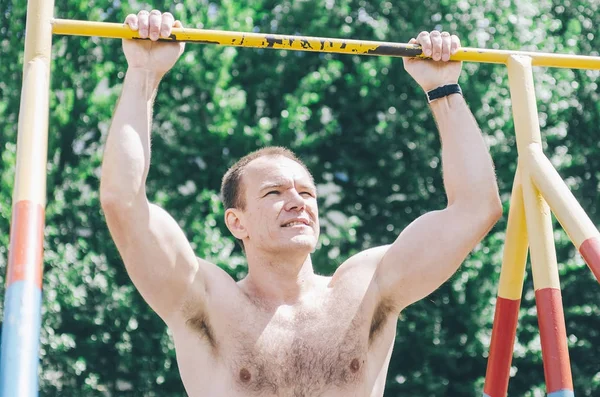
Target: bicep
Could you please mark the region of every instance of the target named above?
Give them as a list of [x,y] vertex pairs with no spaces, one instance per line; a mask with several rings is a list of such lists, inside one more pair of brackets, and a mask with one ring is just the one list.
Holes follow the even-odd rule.
[[431,293],[452,276],[469,253],[490,229],[492,222],[469,212],[467,208],[453,207],[451,206],[443,210],[430,212],[420,217],[413,222],[399,235],[397,239],[387,250],[378,266],[375,277],[382,295],[390,298],[400,306],[405,307]]
[[204,289],[203,282],[202,267],[210,266],[197,259],[185,235],[174,219],[164,210],[158,206],[148,203],[145,198],[127,210],[104,208],[109,229],[125,264],[126,269],[135,286],[147,302],[165,321],[180,308],[189,293],[193,292],[200,295]]

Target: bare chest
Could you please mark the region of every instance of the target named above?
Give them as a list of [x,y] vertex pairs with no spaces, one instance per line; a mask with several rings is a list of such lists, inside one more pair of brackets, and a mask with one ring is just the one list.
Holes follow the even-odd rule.
[[[302,306],[282,306],[269,310],[241,293],[232,299],[231,294],[215,297],[209,314],[199,313],[189,310],[184,326],[178,327],[174,336],[181,373],[189,396],[333,397],[382,396],[383,384],[395,333],[395,321],[389,321],[389,309],[369,294],[366,288],[349,288],[339,284],[331,290],[315,291]],[[353,281],[366,279],[353,276]]]
[[277,313],[267,321],[263,319],[248,322],[246,327],[236,330],[236,336],[224,358],[237,389],[246,393],[267,396],[271,395],[284,396],[316,396],[324,394],[327,390],[351,388],[362,382],[364,378],[368,344],[368,328],[363,327],[358,316],[339,316],[327,311],[308,311],[289,315]]

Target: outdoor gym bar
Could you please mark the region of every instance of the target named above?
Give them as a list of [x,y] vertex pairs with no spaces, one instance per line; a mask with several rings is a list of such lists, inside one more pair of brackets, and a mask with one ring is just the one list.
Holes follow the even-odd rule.
[[[411,44],[343,39],[285,35],[279,35],[183,28],[174,28],[170,39],[161,39],[168,41],[180,41],[229,46],[317,52],[362,55],[405,57],[423,57],[420,46]],[[511,55],[527,56],[532,59],[532,66],[538,66],[564,68],[595,69],[600,70],[600,57],[530,52],[483,49],[462,47],[450,60],[489,63],[506,64]],[[52,33],[62,35],[94,36],[98,37],[111,38],[140,39],[138,33],[121,24],[115,23],[54,19],[52,23]]]

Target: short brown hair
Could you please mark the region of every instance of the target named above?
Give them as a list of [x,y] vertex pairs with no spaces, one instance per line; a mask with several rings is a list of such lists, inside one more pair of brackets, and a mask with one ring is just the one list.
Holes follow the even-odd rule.
[[[242,180],[243,171],[250,162],[260,157],[273,156],[282,156],[290,159],[301,165],[307,172],[314,184],[314,178],[304,163],[290,150],[286,148],[277,146],[268,146],[252,152],[238,160],[234,165],[229,168],[222,179],[221,192],[221,197],[225,210],[232,208],[236,208],[241,210],[245,210],[246,203],[244,195],[244,190]],[[245,248],[242,240],[236,239],[244,252]]]
[[290,150],[286,148],[277,146],[268,146],[252,152],[238,160],[234,165],[229,168],[222,179],[221,192],[221,196],[225,209],[234,208],[244,210],[246,205],[243,192],[242,177],[245,167],[252,161],[261,157],[272,156],[282,156],[290,159],[298,163],[306,170],[310,177],[314,181],[312,175],[304,163]]

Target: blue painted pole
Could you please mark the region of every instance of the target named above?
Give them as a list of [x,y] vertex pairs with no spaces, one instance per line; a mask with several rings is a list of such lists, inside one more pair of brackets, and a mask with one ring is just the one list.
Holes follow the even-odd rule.
[[54,0],[28,0],[22,92],[18,127],[16,172],[12,201],[12,215],[8,265],[0,357],[0,397],[38,397],[39,344],[41,321],[41,298],[44,216],[46,201],[46,174],[49,102],[49,88]]

